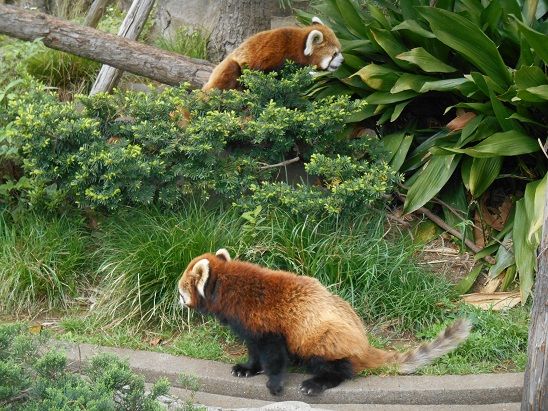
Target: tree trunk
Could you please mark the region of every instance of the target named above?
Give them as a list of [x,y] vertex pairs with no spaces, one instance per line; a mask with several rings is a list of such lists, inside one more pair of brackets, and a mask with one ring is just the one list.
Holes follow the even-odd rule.
[[95,0],[92,4],[87,14],[84,22],[84,26],[93,27],[91,28],[96,28],[107,7],[111,0]]
[[547,345],[548,333],[548,188],[546,191],[544,213],[544,224],[542,234],[542,238],[538,260],[538,271],[536,276],[533,303],[529,333],[528,354],[528,364],[526,369],[521,408],[522,411],[528,411],[532,410],[539,411],[548,410],[548,396],[546,392],[548,385],[548,349]]
[[207,50],[209,59],[214,62],[219,62],[225,57],[248,37],[258,32],[270,29],[271,25],[271,18],[273,14],[279,7],[279,0],[218,0],[218,6],[220,11],[218,20],[212,26],[213,28],[209,38]]
[[184,82],[189,82],[192,87],[199,88],[207,81],[214,65],[204,60],[190,58],[174,53],[168,52],[143,44],[90,28],[66,22],[42,13],[31,12],[11,6],[0,5],[0,33],[21,39],[32,41],[40,37],[46,46],[94,60],[139,75],[170,85],[178,85]]
[[[141,32],[154,4],[155,0],[134,0],[118,32],[118,36],[132,40],[136,40]],[[123,72],[117,68],[107,65],[103,65],[91,89],[90,96],[100,92],[111,92],[118,82]]]

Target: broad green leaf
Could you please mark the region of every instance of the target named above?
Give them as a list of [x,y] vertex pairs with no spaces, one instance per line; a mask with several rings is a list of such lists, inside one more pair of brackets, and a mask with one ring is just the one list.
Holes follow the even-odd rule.
[[344,64],[349,67],[354,70],[352,71],[359,70],[364,67],[367,63],[365,62],[359,57],[353,54],[349,53],[343,53],[344,59]]
[[396,56],[398,59],[407,61],[420,67],[423,71],[428,72],[448,73],[456,71],[457,69],[453,67],[446,64],[429,53],[422,47],[418,47],[402,53],[401,53]]
[[495,264],[490,267],[488,274],[488,278],[494,278],[498,276],[503,270],[514,264],[515,264],[515,260],[512,248],[512,232],[509,232],[504,238],[499,248],[495,257]]
[[373,53],[378,49],[375,47],[373,47],[371,41],[367,39],[357,40],[346,40],[342,39],[340,40],[342,47],[342,51],[345,52],[353,51],[357,51],[363,54],[368,54]]
[[[442,205],[444,221],[456,229],[468,239],[473,240],[473,231],[465,224],[462,222],[469,219],[469,203],[464,185],[456,180],[453,180],[453,182],[445,186],[438,196],[446,205]],[[461,163],[460,167],[462,168],[463,164]]]
[[450,152],[467,154],[472,157],[481,158],[500,156],[511,156],[530,153],[538,151],[540,148],[537,141],[517,131],[504,132],[496,133],[488,137],[475,146],[463,149],[458,148],[444,147],[442,149]]
[[398,104],[394,107],[394,111],[391,116],[390,121],[391,122],[393,122],[397,120],[407,105],[412,102],[412,100],[408,100]]
[[470,191],[474,198],[478,198],[492,183],[499,175],[503,160],[503,157],[491,157],[489,158],[473,158],[471,167],[470,169],[469,182],[468,186]]
[[440,9],[431,7],[419,7],[419,12],[429,23],[433,32],[439,40],[460,53],[484,73],[491,77],[493,81],[506,88],[510,85],[511,81],[510,73],[492,40],[476,25],[469,20],[455,13]]
[[389,67],[373,64],[369,64],[356,72],[353,76],[359,76],[365,84],[375,90],[384,91],[389,91],[403,73],[393,69],[387,68]]
[[419,92],[423,86],[426,82],[435,80],[435,78],[414,74],[406,73],[399,77],[395,84],[390,91],[392,93],[396,93],[408,90]]
[[383,136],[381,140],[383,145],[390,154],[390,156],[386,161],[391,161],[395,155],[405,137],[405,132],[403,131],[398,132]]
[[419,175],[407,192],[407,196],[404,205],[404,213],[410,213],[421,207],[433,198],[447,182],[458,165],[460,159],[460,155],[449,155],[447,156],[433,156],[425,165],[421,170],[417,171]]
[[337,6],[348,28],[356,34],[360,36],[366,37],[368,34],[366,26],[361,18],[361,13],[357,9],[352,1],[346,0],[336,0]]
[[406,18],[403,22],[392,28],[392,31],[404,30],[408,30],[423,37],[428,38],[437,38],[434,34],[421,26],[416,20],[407,20]]
[[459,148],[471,141],[471,137],[478,128],[482,122],[484,118],[484,116],[480,114],[471,119],[461,131],[461,135],[458,141],[457,146]]
[[544,124],[525,116],[518,113],[513,113],[509,118],[517,120],[523,123],[528,123],[536,125],[541,127],[548,128],[548,124]]
[[534,277],[534,273],[536,269],[536,247],[532,247],[526,240],[528,228],[531,223],[528,221],[523,198],[516,202],[516,210],[514,219],[513,238],[514,255],[518,273],[520,285],[520,291],[523,305],[527,301],[532,289]]
[[528,221],[530,221],[530,225],[526,239],[529,244],[536,247],[540,244],[540,234],[544,220],[544,207],[546,188],[547,187],[548,173],[541,179],[527,184],[524,196],[524,202]]
[[515,19],[518,25],[520,31],[525,38],[529,44],[535,51],[540,58],[545,62],[543,63],[548,63],[548,36],[529,27],[517,19]]
[[483,264],[479,263],[470,271],[470,273],[463,278],[454,286],[454,290],[460,295],[465,294],[471,289],[480,273],[483,267]]
[[481,113],[486,113],[490,112],[492,108],[490,104],[488,103],[459,103],[452,106],[447,107],[444,113],[445,115],[450,110],[454,108],[462,108],[469,109],[476,112]]
[[397,58],[398,55],[406,51],[407,49],[396,37],[393,33],[387,30],[382,29],[370,28],[370,30],[375,40],[379,45],[389,56],[397,65],[405,69],[409,69],[413,66],[407,62],[401,60]]
[[391,161],[390,164],[393,170],[398,171],[403,163],[409,150],[411,144],[413,140],[413,135],[405,135],[405,136],[394,156]]
[[516,265],[514,264],[507,268],[503,281],[500,287],[501,292],[502,291],[506,291],[514,280],[516,275]]
[[373,93],[366,97],[365,101],[370,104],[387,104],[399,102],[415,97],[417,93],[413,91],[406,91],[398,93],[393,94],[388,92],[383,92],[379,91]]
[[493,90],[489,89],[489,96],[493,110],[495,116],[503,131],[507,131],[516,130],[524,134],[524,131],[520,124],[509,118],[513,112],[502,103],[502,102],[497,99]]
[[546,85],[543,85],[532,87],[527,88],[526,91],[540,98],[541,100],[548,101],[548,84],[544,84]]
[[526,89],[532,87],[548,84],[548,79],[544,73],[539,67],[535,66],[523,66],[514,72],[514,80],[515,84],[518,89]]
[[380,24],[381,27],[388,28],[391,26],[382,10],[374,5],[372,2],[368,2],[367,6],[371,17]]
[[462,162],[460,168],[462,181],[467,190],[470,191],[470,176],[473,159],[473,158],[469,157],[465,157]]
[[[462,90],[463,86],[472,84],[468,79],[464,78],[459,78],[455,79],[447,79],[443,80],[431,81],[427,82],[421,87],[420,92],[423,93],[430,91],[454,91],[455,89]],[[464,91],[463,94],[467,94]]]

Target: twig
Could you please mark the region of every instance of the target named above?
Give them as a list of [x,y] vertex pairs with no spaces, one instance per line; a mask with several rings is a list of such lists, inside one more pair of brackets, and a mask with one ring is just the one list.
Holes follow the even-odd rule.
[[282,167],[299,161],[300,159],[300,157],[296,157],[276,164],[269,165],[265,165],[260,167],[260,170],[264,170],[277,167]]
[[[420,207],[417,211],[422,213],[433,222],[443,229],[459,239],[464,242],[466,246],[476,254],[482,250],[477,245],[470,240],[466,238],[457,230],[446,223],[439,217],[424,207]],[[488,263],[493,264],[495,263],[495,259],[490,256],[486,256],[482,258],[484,258]]]
[[542,151],[547,159],[548,157],[548,152],[547,154],[548,144],[548,140],[546,144],[547,145],[543,145],[539,137],[538,139],[537,139]]

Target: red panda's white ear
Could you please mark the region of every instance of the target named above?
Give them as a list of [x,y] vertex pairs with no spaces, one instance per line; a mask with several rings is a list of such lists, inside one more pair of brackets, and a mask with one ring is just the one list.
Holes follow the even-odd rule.
[[231,261],[231,257],[229,253],[225,248],[221,248],[216,252],[216,256],[221,259],[228,262]]
[[315,16],[312,19],[312,24],[319,24],[323,25],[323,23],[319,17]]
[[209,277],[209,261],[206,259],[202,259],[195,264],[192,271],[195,276],[199,278],[196,287],[198,292],[201,296],[205,298],[205,286]]
[[323,34],[321,31],[317,30],[312,30],[308,35],[307,39],[306,40],[306,45],[304,51],[304,55],[308,56],[312,55],[313,51],[313,45],[321,43],[323,40]]

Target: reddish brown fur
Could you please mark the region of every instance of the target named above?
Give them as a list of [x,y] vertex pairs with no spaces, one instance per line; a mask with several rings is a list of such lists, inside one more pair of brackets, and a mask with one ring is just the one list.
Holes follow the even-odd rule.
[[[214,88],[225,89],[237,88],[237,79],[241,73],[241,68],[246,67],[257,70],[268,71],[280,68],[287,59],[301,65],[310,65],[319,67],[322,58],[330,56],[336,51],[341,51],[341,45],[333,31],[323,24],[314,24],[306,27],[286,27],[260,32],[248,38],[219,64],[213,71],[208,82],[202,89],[207,90]],[[323,42],[314,46],[312,54],[308,56],[304,54],[307,38],[312,30],[320,30],[323,35]]]
[[[299,276],[288,272],[271,270],[254,264],[235,260],[227,263],[210,253],[193,259],[179,282],[179,289],[190,291],[192,301],[188,307],[196,307],[200,303],[205,304],[207,311],[238,319],[246,329],[259,333],[279,333],[285,337],[289,351],[303,358],[318,356],[328,360],[349,359],[355,373],[367,368],[374,368],[390,362],[394,357],[394,353],[376,349],[369,345],[363,324],[349,304],[339,297],[332,294],[316,279],[306,276]],[[208,282],[215,281],[220,282],[217,289],[217,295],[213,302],[202,299],[196,290],[197,277],[192,275],[192,270],[195,264],[204,258],[208,260],[210,269]]]

